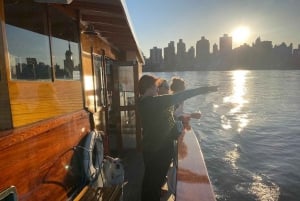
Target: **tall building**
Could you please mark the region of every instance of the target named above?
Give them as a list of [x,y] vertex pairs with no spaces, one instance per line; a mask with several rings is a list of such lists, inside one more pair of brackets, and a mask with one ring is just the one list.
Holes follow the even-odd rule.
[[175,45],[174,41],[170,41],[168,44],[168,47],[165,47],[164,50],[164,64],[165,68],[169,70],[173,70],[175,67],[176,62]]
[[205,39],[204,35],[203,37],[202,35],[201,40],[197,41],[196,46],[196,58],[197,64],[199,67],[208,66],[210,58],[210,44],[209,40]]
[[220,36],[220,45],[219,43],[220,50],[220,54],[226,53],[230,53],[232,50],[232,37],[228,36],[228,34],[224,34],[221,38]]
[[159,69],[161,66],[163,61],[162,54],[162,50],[161,48],[153,47],[154,48],[150,49],[150,59],[149,57],[150,62],[149,64],[153,67],[151,68]]
[[195,49],[192,45],[188,50],[187,54],[186,55],[186,63],[185,61],[186,66],[184,67],[189,68],[194,67],[195,61]]
[[179,42],[177,44],[177,64],[179,68],[183,68],[185,67],[186,53],[186,46],[182,39],[179,39]]
[[226,34],[224,34],[221,38],[220,36],[219,53],[217,57],[219,59],[217,59],[219,67],[231,68],[233,64],[233,59],[232,42],[232,37],[231,37]]
[[255,66],[261,66],[265,68],[270,68],[272,65],[273,55],[273,48],[272,41],[262,41],[259,36],[253,45],[253,51],[254,49],[253,57],[256,59],[253,61]]
[[213,46],[213,55],[217,55],[218,53],[218,45],[215,43]]

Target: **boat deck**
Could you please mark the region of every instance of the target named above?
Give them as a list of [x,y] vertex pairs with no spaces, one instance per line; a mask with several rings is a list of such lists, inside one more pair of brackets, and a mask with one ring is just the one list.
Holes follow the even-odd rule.
[[[178,163],[176,187],[176,200],[179,201],[216,201],[215,195],[211,184],[201,149],[194,132],[192,128],[188,127],[178,138]],[[123,153],[120,157],[123,161],[125,172],[125,183],[123,189],[123,201],[140,201],[141,187],[142,185],[143,169],[142,153],[131,150]],[[175,196],[171,194],[167,191],[167,184],[162,188],[165,190],[161,201],[175,201]]]
[[[132,150],[124,152],[121,157],[124,165],[125,171],[125,183],[123,189],[123,201],[140,201],[141,188],[142,184],[143,172],[143,168],[142,153],[137,151]],[[166,184],[163,188],[166,192],[162,198],[161,197],[161,201],[174,201],[175,197],[167,192],[167,188]]]

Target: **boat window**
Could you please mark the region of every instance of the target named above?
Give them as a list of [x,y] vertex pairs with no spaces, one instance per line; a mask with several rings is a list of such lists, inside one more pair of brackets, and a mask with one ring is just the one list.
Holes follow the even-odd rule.
[[[17,1],[5,0],[4,3],[5,7],[6,33],[10,63],[11,79],[32,80],[49,80],[54,79],[79,80],[81,74],[79,69],[81,69],[79,53],[79,33],[76,21],[71,19],[55,8],[49,7],[49,13],[46,5],[25,1]],[[51,27],[51,33],[50,35],[49,27]],[[46,16],[48,12],[50,16]],[[51,42],[51,49],[50,46],[50,40]]]
[[135,104],[134,99],[134,84],[133,71],[133,67],[131,66],[123,66],[119,68],[119,83],[120,101],[120,106],[126,106],[133,105]]
[[105,57],[105,62],[106,74],[107,90],[108,99],[107,101],[107,105],[110,106],[112,102],[113,86],[112,72],[113,60],[107,57]]
[[24,1],[13,1],[5,0],[4,3],[5,7],[6,33],[8,46],[8,50],[10,62],[11,79],[34,80],[51,79],[51,68],[50,53],[46,11],[46,7],[42,5],[38,4],[27,3]]
[[97,96],[97,106],[101,106],[105,105],[104,98],[104,75],[103,62],[103,58],[101,55],[93,54],[93,61],[95,76],[96,80],[95,81],[95,88]]
[[59,11],[51,7],[50,10],[51,31],[52,39],[51,37],[54,70],[56,79],[80,80],[80,73],[79,68],[80,70],[79,47],[79,33],[76,22]]

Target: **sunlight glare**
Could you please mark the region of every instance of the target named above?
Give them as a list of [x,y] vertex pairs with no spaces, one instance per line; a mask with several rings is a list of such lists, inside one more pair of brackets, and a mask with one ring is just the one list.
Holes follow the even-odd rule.
[[246,42],[248,39],[250,35],[250,31],[249,27],[245,26],[240,26],[236,28],[235,28],[232,33],[233,41],[236,43],[242,44]]
[[257,196],[258,200],[263,201],[275,201],[279,200],[280,193],[280,189],[278,185],[272,182],[268,182],[264,181],[267,180],[263,178],[259,175],[254,175],[253,178],[253,182],[251,185],[249,189],[250,193]]
[[240,149],[238,145],[236,144],[233,150],[230,151],[226,153],[226,155],[224,159],[226,161],[231,165],[233,169],[238,169],[238,166],[236,164],[237,160],[240,158],[240,154],[239,149]]
[[[243,107],[245,106],[243,105],[249,102],[246,99],[246,76],[249,72],[250,71],[241,70],[240,70],[233,71],[233,75],[232,79],[233,83],[232,94],[229,96],[223,98],[223,102],[232,104],[232,108],[230,110],[228,114],[229,116],[233,115],[237,115],[235,117],[237,121],[238,125],[237,126],[237,130],[239,133],[248,125],[249,121],[247,114],[245,114],[241,112]],[[224,129],[229,129],[234,126],[232,126],[233,122],[229,120],[225,121],[222,123]]]

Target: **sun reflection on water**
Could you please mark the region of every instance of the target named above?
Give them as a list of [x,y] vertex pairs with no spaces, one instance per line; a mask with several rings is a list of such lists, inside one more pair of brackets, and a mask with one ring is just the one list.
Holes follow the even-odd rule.
[[236,164],[237,161],[240,157],[240,151],[239,151],[240,149],[238,145],[236,143],[234,149],[228,152],[227,153],[225,157],[225,161],[226,161],[231,165],[233,169],[238,169],[237,165]]
[[[234,121],[237,122],[237,131],[240,132],[247,126],[249,122],[247,114],[241,112],[241,111],[244,106],[244,105],[249,102],[246,100],[246,78],[249,71],[243,70],[235,70],[237,71],[232,71],[232,94],[229,96],[223,98],[223,103],[230,104],[231,104],[232,108],[230,110],[228,114],[230,116],[234,116]],[[232,124],[233,124],[232,120],[228,119],[227,114],[225,117],[225,114],[222,118],[222,127],[227,130],[233,127]]]
[[254,181],[251,185],[249,190],[250,192],[251,193],[257,196],[259,201],[277,201],[279,198],[280,192],[280,188],[276,184],[271,182],[272,183],[267,184],[264,182],[262,177],[258,175],[256,175],[252,177]]

